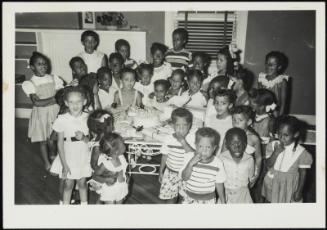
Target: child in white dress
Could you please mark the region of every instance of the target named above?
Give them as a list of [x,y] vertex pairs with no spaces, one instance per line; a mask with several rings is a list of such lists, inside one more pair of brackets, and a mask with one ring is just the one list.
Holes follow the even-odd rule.
[[181,96],[189,96],[189,101],[184,105],[187,107],[199,109],[204,109],[207,104],[206,98],[200,90],[202,85],[203,78],[203,74],[198,70],[191,70],[186,73],[188,81],[189,90],[184,92]]
[[101,67],[97,72],[97,76],[99,84],[99,89],[98,94],[102,110],[103,109],[110,110],[112,104],[114,99],[114,94],[115,92],[113,88],[111,87],[112,83],[112,74],[110,69],[106,67]]
[[253,180],[254,176],[254,161],[252,156],[244,153],[247,145],[247,137],[245,131],[239,128],[234,127],[228,130],[226,134],[226,145],[228,150],[221,153],[219,156],[223,163],[226,174],[226,180],[224,184],[225,185],[226,201],[228,203],[253,203],[252,200],[249,189],[249,183]]
[[29,120],[28,137],[31,138],[31,142],[39,142],[41,155],[46,170],[48,171],[51,166],[48,154],[48,146],[50,143],[50,136],[52,132],[52,124],[56,118],[59,111],[59,107],[55,99],[56,91],[63,88],[63,81],[57,76],[48,74],[49,66],[49,61],[46,56],[38,52],[33,52],[29,62],[30,67],[34,74],[30,80],[22,82],[22,88],[26,95],[29,96],[33,104],[31,116]]
[[153,43],[150,49],[151,51],[153,68],[154,68],[153,72],[152,83],[157,80],[162,79],[167,79],[171,76],[172,70],[170,63],[164,61],[165,56],[164,56],[168,48],[163,44],[159,43]]
[[96,50],[99,44],[99,36],[96,32],[89,30],[88,31],[84,31],[81,36],[81,41],[84,47],[84,51],[78,54],[84,61],[87,66],[88,73],[92,72],[96,73],[99,68],[107,66],[107,58],[105,54],[101,52]]
[[138,78],[139,81],[135,83],[134,88],[140,92],[142,93],[143,97],[142,96],[142,101],[145,106],[148,106],[149,100],[150,99],[149,97],[152,92],[153,94],[154,88],[154,82],[152,82],[153,70],[153,65],[144,63],[142,63],[138,66],[137,70]]
[[118,174],[117,180],[114,184],[105,182],[97,191],[100,195],[100,200],[106,204],[122,204],[123,200],[128,194],[128,186],[126,174],[127,162],[123,154],[125,153],[126,149],[124,142],[121,136],[115,133],[106,133],[100,141],[100,151],[101,153],[98,159],[98,166],[94,173],[96,175],[101,175],[108,170],[112,172],[117,172]]
[[68,107],[68,112],[58,116],[53,125],[53,129],[58,133],[58,145],[59,157],[55,159],[52,165],[51,171],[58,174],[61,179],[64,179],[63,204],[69,204],[73,188],[76,180],[79,189],[81,204],[87,204],[87,191],[86,178],[91,176],[91,169],[90,164],[91,154],[88,147],[88,143],[89,139],[88,135],[89,131],[87,125],[88,113],[83,112],[83,108],[86,104],[85,91],[79,86],[74,87],[70,87],[66,89],[64,98],[66,106]]
[[[89,115],[87,123],[91,135],[90,137],[89,148],[91,152],[91,165],[93,172],[97,169],[98,165],[98,160],[100,153],[99,147],[99,143],[103,136],[107,133],[111,133],[113,130],[113,117],[111,113],[102,109],[98,109],[100,110],[96,110]],[[92,179],[87,182],[90,186],[89,199],[89,204],[99,204],[99,195],[95,191],[97,186],[101,181],[103,184],[104,177],[98,176],[93,173]],[[111,175],[112,181],[112,185],[118,177],[112,172],[108,171],[103,175],[107,177]],[[108,183],[111,182],[107,179]]]

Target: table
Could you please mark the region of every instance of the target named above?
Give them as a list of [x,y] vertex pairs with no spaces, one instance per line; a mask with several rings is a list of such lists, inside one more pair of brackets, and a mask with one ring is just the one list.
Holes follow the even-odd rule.
[[[128,167],[128,171],[129,175],[134,174],[159,175],[160,164],[145,161],[142,157],[153,157],[161,155],[160,149],[162,145],[160,142],[150,138],[126,138],[125,142],[127,145],[127,149]],[[146,168],[150,168],[150,171],[145,170]]]

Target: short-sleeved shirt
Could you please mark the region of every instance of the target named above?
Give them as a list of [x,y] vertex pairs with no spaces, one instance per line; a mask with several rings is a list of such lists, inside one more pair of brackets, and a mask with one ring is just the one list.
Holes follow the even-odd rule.
[[114,96],[115,90],[110,87],[108,92],[102,89],[99,89],[98,93],[101,105],[103,109],[107,107],[110,107],[112,104],[114,100]]
[[[220,137],[220,144],[224,140],[226,132],[233,127],[232,122],[232,116],[230,115],[223,119],[218,119],[216,114],[212,114],[214,115],[210,115],[205,122],[204,126],[206,127],[210,127],[214,129],[219,133]],[[220,145],[221,147],[221,144]]]
[[161,66],[153,68],[153,75],[151,79],[151,84],[155,84],[153,83],[157,80],[163,79],[166,80],[171,76],[172,72],[172,67],[170,63],[166,62],[164,62]]
[[78,54],[84,61],[87,66],[87,69],[88,73],[89,73],[94,72],[92,73],[97,73],[97,71],[101,66],[102,68],[102,61],[104,57],[105,54],[99,51],[95,50],[92,54],[87,53],[84,51]]
[[58,115],[58,118],[54,121],[53,126],[53,130],[54,130],[59,133],[64,133],[64,137],[67,138],[75,137],[75,133],[76,131],[80,131],[84,133],[84,135],[88,135],[89,134],[89,130],[87,126],[88,113],[83,112],[80,116],[76,117],[72,116],[68,111],[67,113],[60,115]]
[[213,103],[214,102],[212,98],[210,98],[207,103],[207,105],[205,115],[205,122],[206,124],[209,120],[209,117],[217,114],[217,112]]
[[182,69],[186,70],[188,67],[190,60],[191,62],[192,57],[192,53],[189,51],[183,48],[183,49],[179,51],[175,51],[174,49],[170,49],[166,52],[165,56],[165,60],[171,64],[173,70],[178,69]]
[[232,157],[229,151],[228,150],[223,152],[219,155],[219,157],[223,163],[227,178],[225,183],[225,187],[229,189],[238,189],[242,187],[247,187],[250,180],[253,178],[254,174],[254,160],[252,156],[244,153],[242,158],[240,162],[236,163]]
[[23,82],[22,87],[23,90],[28,97],[31,94],[36,94],[36,91],[35,86],[41,86],[41,85],[50,83],[54,82],[55,84],[55,89],[58,90],[62,88],[63,88],[63,80],[58,77],[59,76],[46,74],[45,76],[41,77],[39,77],[35,75],[32,76],[30,80],[26,81]]
[[[208,163],[199,162],[193,166],[191,176],[184,184],[186,192],[192,197],[192,195],[201,194],[199,195],[211,194],[215,192],[215,183],[224,183],[226,179],[226,176],[224,168],[223,163],[219,158],[213,157],[212,161]],[[180,176],[193,156],[189,154],[185,159],[184,163],[179,172]]]
[[[190,96],[190,101],[184,106],[195,108],[204,109],[204,108],[207,104],[206,98],[204,96],[199,90],[198,92]],[[184,91],[186,92],[182,93],[182,96],[189,95],[189,91]]]
[[[163,155],[167,155],[167,158],[166,165],[169,169],[178,173],[183,164],[185,156],[187,155],[186,152],[182,146],[180,142],[178,142],[176,138],[175,139],[172,135],[168,135],[163,141],[163,146],[162,146],[160,151]],[[186,139],[187,143],[193,148],[195,148],[195,134],[192,132],[187,135],[185,139]]]

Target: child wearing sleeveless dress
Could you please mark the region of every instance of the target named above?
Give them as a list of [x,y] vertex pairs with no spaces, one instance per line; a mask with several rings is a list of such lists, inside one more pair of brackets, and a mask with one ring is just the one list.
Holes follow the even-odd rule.
[[134,86],[136,78],[136,74],[135,70],[128,68],[124,68],[121,72],[122,89],[116,91],[114,95],[114,104],[115,102],[118,107],[126,108],[135,106],[140,107],[142,104],[142,96],[140,92],[135,89],[134,90]]

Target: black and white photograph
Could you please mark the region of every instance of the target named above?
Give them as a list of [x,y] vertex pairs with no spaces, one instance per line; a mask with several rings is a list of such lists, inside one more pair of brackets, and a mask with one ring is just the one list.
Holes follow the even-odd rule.
[[224,3],[202,2],[183,2],[65,3],[61,2],[41,3],[12,3],[6,2],[3,13],[3,112],[3,194],[4,227],[17,228],[35,227],[84,228],[205,227],[324,227],[325,220],[325,2],[292,2],[266,3],[260,2]]

